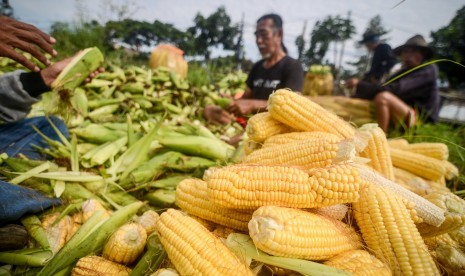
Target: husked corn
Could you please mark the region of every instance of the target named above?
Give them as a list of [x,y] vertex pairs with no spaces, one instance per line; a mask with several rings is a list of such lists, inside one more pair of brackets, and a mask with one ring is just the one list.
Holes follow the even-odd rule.
[[102,257],[96,256],[87,256],[80,259],[76,264],[71,273],[72,276],[95,276],[108,275],[129,276],[132,270],[126,266],[113,262]]
[[255,245],[260,249],[269,254],[276,256],[314,260],[326,260],[340,253],[350,250],[358,249],[362,247],[361,239],[352,227],[340,221],[325,217],[305,211],[296,209],[273,206],[263,206],[255,211],[249,223],[249,233]]
[[337,135],[342,138],[351,139],[355,133],[355,129],[347,122],[325,109],[308,98],[286,89],[280,89],[271,94],[268,100],[268,110],[272,118],[299,131],[323,131]]
[[169,209],[161,214],[160,218],[157,222],[157,232],[169,258],[181,275],[253,275],[249,268],[215,236],[195,220],[178,210],[173,209]]
[[351,273],[355,276],[358,275],[388,276],[392,275],[390,270],[388,266],[367,251],[363,250],[350,250],[337,255],[324,262],[324,264],[333,267],[338,268]]
[[179,183],[176,189],[176,205],[184,211],[188,213],[201,218],[224,226],[242,231],[247,231],[247,225],[252,216],[251,212],[240,212],[233,209],[228,209],[212,202],[208,196],[208,192],[207,183],[200,179],[190,178],[184,180]]
[[231,209],[255,209],[262,206],[271,205],[295,208],[313,208],[353,202],[358,200],[358,191],[360,187],[358,170],[349,165],[340,164],[307,172],[298,168],[282,166],[247,165],[239,164],[220,168],[209,169],[204,176],[207,183],[209,198],[215,203]]

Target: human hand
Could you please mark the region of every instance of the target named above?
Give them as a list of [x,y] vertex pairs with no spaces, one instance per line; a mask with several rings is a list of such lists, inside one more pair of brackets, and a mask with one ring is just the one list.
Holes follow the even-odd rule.
[[[71,62],[74,57],[75,56],[73,56],[57,62],[44,69],[40,71],[41,76],[45,84],[49,87],[51,87],[51,85],[67,65]],[[105,71],[103,67],[100,67],[89,75],[85,80],[84,82],[88,82],[93,78],[100,73]]]
[[39,67],[15,50],[16,48],[29,53],[45,65],[49,65],[50,62],[41,51],[42,50],[56,57],[57,52],[51,46],[56,42],[55,39],[32,25],[15,20],[5,16],[0,16],[0,56],[10,58],[25,66],[32,71],[40,71]]
[[224,110],[220,107],[212,105],[209,105],[204,108],[203,115],[205,119],[209,122],[224,124],[229,124],[234,118],[233,116]]
[[350,89],[356,87],[358,85],[359,81],[359,79],[355,78],[350,78],[352,79],[348,79],[346,82],[345,86]]
[[241,116],[248,115],[254,112],[255,107],[254,102],[253,100],[245,99],[239,99],[237,100],[236,100],[227,107],[227,110],[233,114],[237,116]]

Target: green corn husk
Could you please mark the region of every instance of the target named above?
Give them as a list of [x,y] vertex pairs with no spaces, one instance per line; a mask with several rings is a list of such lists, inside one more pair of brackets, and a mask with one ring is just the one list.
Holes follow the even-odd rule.
[[210,159],[215,160],[224,161],[228,160],[235,150],[234,147],[218,139],[213,139],[205,137],[197,136],[186,135],[184,136],[159,136],[157,139],[162,145],[173,150],[189,155],[204,157]]
[[[59,171],[55,172],[39,172],[41,173],[29,172],[24,173],[20,176],[33,177],[51,180],[65,181],[74,182],[93,182],[103,180],[102,176],[98,175],[88,172],[80,172],[66,171],[62,172]],[[11,180],[12,181],[15,179]]]
[[114,205],[118,207],[122,206],[126,206],[135,202],[136,202],[140,201],[138,199],[127,192],[125,191],[117,191],[108,193],[103,194],[102,192],[101,196],[103,197],[108,201],[109,201]]
[[53,254],[51,250],[35,249],[31,249],[33,250],[23,251],[0,252],[0,263],[14,265],[22,266],[41,267],[45,265],[52,258]]
[[131,172],[129,176],[125,182],[120,182],[121,185],[125,184],[131,181],[135,183],[144,183],[157,178],[165,172],[165,168],[166,164],[170,163],[174,163],[182,157],[182,154],[177,152],[170,151],[168,152],[154,156],[153,158],[144,163],[139,167]]
[[128,177],[129,173],[142,164],[146,160],[148,159],[151,144],[154,138],[157,133],[158,128],[154,127],[146,135],[141,138],[125,151],[106,172],[115,177],[117,173],[123,172],[120,177],[120,181],[124,181],[126,177]]
[[43,161],[26,159],[9,157],[3,161],[16,172],[25,172],[30,170],[48,161]]
[[104,116],[111,115],[117,111],[119,110],[120,106],[119,104],[109,104],[111,105],[106,105],[95,109],[88,113],[88,117],[92,120],[99,119],[99,117]]
[[154,231],[147,239],[146,247],[146,251],[140,259],[132,271],[130,275],[132,276],[145,275],[150,275],[156,271],[164,260],[166,258],[167,254],[164,248],[159,239],[158,234]]
[[100,99],[96,99],[88,101],[88,108],[91,109],[95,110],[96,109],[104,106],[118,104],[122,102],[122,100],[121,99],[107,98],[102,98]]
[[64,89],[73,90],[83,82],[89,75],[89,74],[98,69],[98,67],[102,64],[104,59],[103,55],[97,47],[91,47],[83,50],[75,56],[69,64],[65,67],[52,84],[51,87],[54,89],[59,88]]
[[299,272],[304,275],[324,275],[328,276],[337,275],[351,275],[344,271],[318,263],[306,260],[282,257],[271,256],[255,247],[252,240],[248,235],[237,233],[231,233],[226,240],[226,246],[242,259],[250,258],[263,263]]
[[202,125],[199,121],[194,121],[196,122],[183,124],[183,125],[176,128],[176,132],[179,132],[185,135],[188,135],[201,136],[214,139],[218,139],[208,128]]
[[128,140],[125,135],[117,140],[107,142],[92,149],[82,156],[81,161],[82,166],[86,168],[90,168],[95,166],[102,165],[106,162],[112,158],[126,145]]
[[212,166],[216,165],[216,162],[212,161],[212,160],[200,157],[192,156],[183,156],[176,162],[169,162],[164,166],[167,168],[178,171],[185,172],[192,172],[196,170],[204,170]]
[[173,206],[175,202],[175,191],[173,190],[159,189],[154,192],[153,192],[146,194],[145,199],[146,200],[152,205],[157,207],[166,208]]
[[103,211],[98,211],[92,215],[90,219],[83,224],[80,228],[64,246],[47,264],[40,272],[37,276],[53,275],[57,272],[76,262],[80,258],[92,254],[92,253],[97,254],[102,250],[104,244],[112,233],[121,226],[128,222],[137,212],[143,205],[143,203],[139,201],[126,206],[113,213],[112,216],[105,220],[103,217]]
[[64,191],[62,195],[62,198],[69,201],[78,200],[82,199],[86,200],[91,198],[96,200],[104,206],[108,206],[108,204],[99,197],[89,190],[78,183],[67,183]]
[[85,127],[79,128],[75,128],[70,130],[71,133],[75,133],[78,137],[88,142],[99,144],[101,144],[109,141],[113,141],[125,136],[126,132],[122,131],[111,130],[102,125],[96,124],[90,124]]
[[24,181],[25,180],[30,178],[47,170],[51,167],[50,162],[46,162],[36,167],[31,169],[26,172],[22,173],[18,176],[14,178],[9,180],[9,183],[14,184],[18,184]]
[[21,222],[26,229],[29,235],[44,249],[50,249],[50,245],[47,238],[44,228],[42,226],[41,222],[37,216],[33,215],[29,215],[21,218]]
[[136,185],[136,187],[128,191],[135,191],[144,189],[148,190],[151,188],[160,188],[170,190],[175,190],[178,184],[183,180],[189,178],[196,177],[191,174],[182,174],[178,175],[173,175],[162,178],[157,180],[139,184]]
[[88,102],[85,90],[79,87],[77,87],[71,97],[71,104],[76,111],[81,115],[85,117],[88,113]]

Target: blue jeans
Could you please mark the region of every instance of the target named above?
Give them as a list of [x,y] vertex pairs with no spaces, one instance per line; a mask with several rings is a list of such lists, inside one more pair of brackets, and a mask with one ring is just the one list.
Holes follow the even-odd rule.
[[[23,154],[30,159],[47,159],[46,155],[42,154],[33,147],[33,145],[38,146],[46,149],[48,146],[47,142],[31,127],[34,126],[43,134],[53,140],[61,141],[60,140],[57,134],[50,124],[46,117],[41,116],[39,117],[27,118],[16,122],[0,124],[0,153],[6,152],[9,157],[14,157],[19,154]],[[65,123],[61,119],[51,116],[53,117],[49,117],[50,121],[58,128],[65,137],[69,136],[68,130]]]

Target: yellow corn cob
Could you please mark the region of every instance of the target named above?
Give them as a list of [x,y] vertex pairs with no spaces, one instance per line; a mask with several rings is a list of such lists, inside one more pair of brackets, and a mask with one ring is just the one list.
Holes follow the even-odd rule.
[[459,175],[459,170],[455,165],[450,162],[446,160],[443,160],[442,163],[446,171],[445,175],[445,179],[448,180],[449,180]]
[[175,266],[177,271],[182,275],[252,275],[252,273],[240,260],[235,254],[226,247],[223,243],[204,227],[195,220],[175,209],[169,209],[162,214],[157,222],[157,231],[159,234],[160,240],[165,248],[169,258]]
[[391,146],[391,147],[408,151],[424,155],[433,158],[440,160],[447,160],[449,157],[449,153],[447,145],[443,143],[424,142],[421,142],[417,143],[408,144],[400,145],[395,145]]
[[228,228],[221,225],[218,225],[213,231],[212,233],[217,237],[220,238],[225,239],[227,238],[229,234],[234,233],[237,231],[231,228]]
[[430,237],[439,235],[453,231],[465,225],[465,201],[461,198],[449,191],[440,191],[423,196],[428,200],[445,211],[445,220],[439,227],[435,227],[424,223],[418,224],[417,227],[419,231],[423,237]]
[[409,211],[406,207],[401,198],[391,191],[387,189],[373,185],[368,185],[360,190],[360,200],[352,204],[357,224],[368,247],[375,255],[379,259],[385,261],[389,266],[394,275],[439,275],[439,272],[425,244],[412,219]]
[[342,138],[353,138],[355,131],[351,125],[340,118],[336,115],[326,110],[322,107],[309,99],[305,97],[286,89],[279,89],[270,96],[268,102],[268,109],[270,114],[274,119],[299,131],[322,131],[331,133],[337,135]]
[[133,262],[140,256],[144,249],[146,243],[147,235],[145,229],[137,223],[129,223],[124,225],[119,228],[111,235],[109,239],[104,246],[102,256],[110,260],[123,264],[129,264]]
[[369,158],[371,161],[368,165],[385,177],[389,179],[394,181],[395,179],[392,162],[391,160],[390,151],[384,131],[375,124],[366,124],[360,127],[358,131],[362,132],[366,135],[368,139],[368,143],[364,150],[360,154],[361,157]]
[[465,257],[464,253],[460,248],[459,244],[452,239],[448,234],[444,234],[430,238],[426,238],[425,242],[430,250],[432,250],[432,254],[440,265],[442,270],[444,270],[443,275],[465,275]]
[[208,196],[208,192],[207,183],[200,179],[190,178],[192,179],[185,179],[179,183],[176,189],[176,205],[184,211],[188,213],[206,220],[228,227],[242,231],[247,231],[247,224],[251,217],[251,213],[240,212],[232,209],[227,209],[219,205],[212,202],[211,201]]
[[82,214],[83,213],[79,212],[72,215],[70,223],[70,227],[68,230],[67,236],[66,238],[66,242],[73,236],[82,224],[83,222],[82,218]]
[[99,210],[103,210],[104,212],[105,217],[109,217],[110,215],[109,211],[104,208],[101,204],[101,203],[94,199],[87,199],[82,205],[82,218],[83,222],[87,221],[95,212]]
[[443,192],[450,191],[450,190],[444,183],[440,183],[436,181],[429,180],[425,180],[425,181],[431,188],[431,189],[427,191],[427,195],[428,194],[436,192]]
[[59,220],[59,222],[54,225],[55,220],[60,216],[60,213],[54,213],[44,217],[42,221],[42,225],[44,229],[49,243],[51,248],[52,252],[56,253],[63,247],[66,242],[66,237],[67,239],[69,229],[71,228],[72,224],[71,218],[69,216],[65,216]]
[[[444,215],[444,211],[440,208],[422,197],[404,188],[400,185],[396,183],[385,178],[377,173],[357,164],[352,164],[352,166],[358,168],[361,181],[361,191],[365,185],[370,185],[375,184],[376,186],[386,188],[394,192],[398,195],[400,195],[400,200],[402,200],[406,203],[411,204],[419,218],[421,218],[424,222],[434,226],[440,226],[445,219]],[[417,219],[416,222],[420,222]]]
[[330,206],[311,209],[307,210],[318,215],[338,220],[342,220],[346,215],[349,209],[348,205],[342,204],[335,204],[337,205],[332,205]]
[[446,170],[443,163],[439,160],[416,153],[411,152],[404,150],[391,148],[390,152],[393,165],[396,167],[406,170],[419,176],[431,180],[437,180],[446,175]]
[[405,146],[406,146],[410,143],[405,139],[401,138],[392,138],[387,140],[389,146],[395,148],[399,148]]
[[247,122],[246,132],[250,140],[260,143],[263,142],[268,138],[275,135],[292,131],[290,127],[272,118],[268,112],[264,112],[253,115]]
[[449,234],[442,234],[432,237],[424,238],[425,243],[428,247],[429,250],[433,250],[434,251],[440,244],[447,245],[454,247],[459,247],[459,245],[456,241],[451,238]]
[[328,137],[324,138],[317,138],[298,141],[272,147],[265,147],[255,151],[244,158],[243,163],[248,164],[271,165],[298,166],[304,169],[322,168],[338,162],[350,160],[355,157],[355,149],[354,144],[350,141],[345,140],[343,141],[336,137]]
[[363,250],[352,250],[350,251],[344,252],[333,257],[328,260],[323,264],[333,267],[338,268],[351,273],[355,276],[359,275],[388,276],[392,275],[389,267],[367,251]]
[[159,217],[158,213],[152,210],[146,210],[141,216],[136,219],[136,222],[144,228],[147,234],[147,236],[149,235],[156,230],[156,222],[159,218]]
[[272,205],[295,208],[313,208],[358,201],[359,179],[357,170],[348,165],[341,164],[325,168],[313,170],[310,175],[305,171],[294,167],[253,165],[235,165],[209,170],[204,175],[208,188],[208,195],[212,201],[227,208],[252,209],[267,205]]
[[465,245],[465,226],[463,226],[458,229],[450,232],[451,233],[448,233],[451,238],[455,241],[461,246],[464,247]]
[[125,276],[125,275],[129,276],[132,270],[129,268],[117,263],[113,262],[102,257],[96,256],[87,256],[80,259],[79,260],[76,265],[73,269],[71,275],[74,276],[93,276],[112,275]]
[[255,142],[252,140],[248,138],[244,141],[244,151],[245,155],[249,155],[250,154],[254,151],[261,148],[263,144]]
[[412,173],[402,169],[395,167],[393,167],[394,177],[395,175],[396,183],[397,183],[401,185],[405,188],[419,195],[423,196],[432,192],[432,188],[425,179],[419,177]]
[[303,140],[319,138],[333,138],[340,139],[338,136],[330,133],[318,131],[314,131],[310,132],[291,132],[272,136],[265,140],[263,147],[271,147],[275,146]]
[[169,268],[163,268],[159,269],[149,276],[177,276],[179,275],[175,269]]
[[361,239],[353,228],[343,222],[321,216],[301,210],[274,206],[264,206],[257,209],[253,214],[252,218],[249,223],[249,233],[255,245],[260,249],[267,253],[276,256],[314,260],[326,260],[340,253],[350,250],[358,249],[362,247]]

